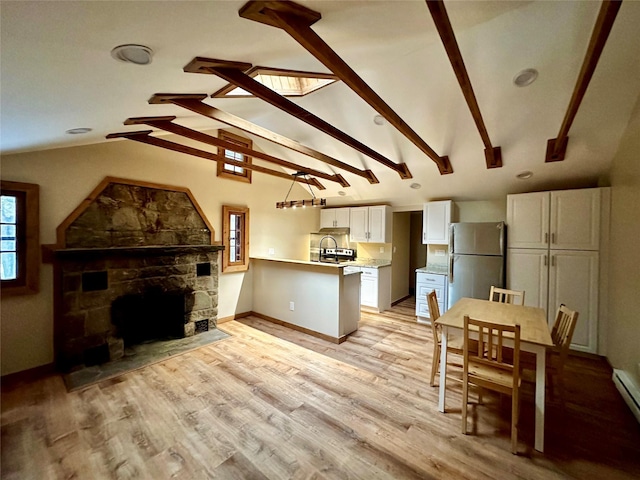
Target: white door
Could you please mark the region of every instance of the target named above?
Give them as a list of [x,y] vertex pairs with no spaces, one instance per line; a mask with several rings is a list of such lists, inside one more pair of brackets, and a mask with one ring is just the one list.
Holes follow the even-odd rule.
[[386,215],[387,207],[383,206],[369,206],[368,228],[369,232],[368,238],[368,242],[373,243],[385,243],[386,241],[385,235],[386,227]]
[[336,209],[324,209],[320,211],[320,228],[331,228],[335,227],[336,219]]
[[507,235],[509,248],[535,248],[542,249],[548,247],[549,239],[549,192],[536,192],[523,194],[507,195]]
[[368,218],[369,207],[355,207],[350,209],[350,237],[351,241],[360,242],[367,242],[368,222],[369,216]]
[[543,308],[546,312],[548,308],[548,290],[549,272],[548,267],[549,261],[548,250],[526,249],[508,249],[507,260],[507,288],[525,292],[525,305],[529,306]]
[[335,222],[334,226],[340,228],[346,228],[350,227],[350,208],[341,208],[339,209],[334,209],[335,218]]
[[554,249],[575,250],[598,250],[599,246],[600,226],[600,202],[601,194],[600,190],[594,188],[551,192],[550,233],[550,248]]
[[598,252],[590,251],[552,250],[550,254],[549,283],[549,307],[548,318],[551,326],[555,319],[555,312],[560,304],[565,304],[568,308],[579,312],[578,320],[573,336],[571,348],[584,352],[597,353],[598,301]]
[[448,244],[449,240],[449,226],[451,222],[451,201],[438,201],[436,202],[429,202],[425,204],[423,214],[423,243],[432,244]]

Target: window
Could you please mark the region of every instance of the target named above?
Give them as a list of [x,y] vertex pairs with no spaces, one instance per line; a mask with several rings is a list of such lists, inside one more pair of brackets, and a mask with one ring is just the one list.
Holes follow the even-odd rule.
[[[287,97],[297,97],[304,96],[333,83],[339,81],[339,77],[331,74],[279,69],[259,66],[256,66],[244,72],[255,80],[281,95]],[[230,83],[213,94],[212,98],[225,98],[252,97],[253,95],[232,83]]]
[[223,244],[225,248],[223,255],[222,271],[226,272],[247,271],[249,262],[248,254],[249,242],[249,209],[246,207],[231,206],[223,205]]
[[[237,165],[219,162],[217,166],[217,176],[236,180],[251,183],[251,170],[242,167]],[[218,136],[219,139],[250,149],[252,148],[252,144],[251,140],[223,131],[219,131]],[[251,157],[235,151],[219,148],[219,154],[225,158],[239,162],[251,163]]]
[[2,181],[0,196],[0,278],[2,285],[2,295],[9,295],[35,293],[38,291],[39,277],[39,189],[38,185],[6,181]]

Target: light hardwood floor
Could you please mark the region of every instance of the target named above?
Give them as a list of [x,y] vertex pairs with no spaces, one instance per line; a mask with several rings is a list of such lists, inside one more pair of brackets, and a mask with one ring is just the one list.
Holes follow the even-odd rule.
[[640,479],[640,428],[614,389],[606,361],[572,356],[569,362],[565,409],[552,405],[547,407],[546,453],[533,451],[533,408],[531,395],[525,395],[522,406],[519,455],[512,455],[509,448],[510,404],[487,392],[484,396],[485,404],[471,409],[474,434],[463,436],[460,424],[461,385],[451,381],[447,399],[448,413],[437,412],[437,389],[429,386],[432,345],[429,327],[415,323],[413,301],[407,301],[382,314],[363,313],[359,330],[340,346],[252,317],[220,325],[233,337],[77,392],[67,393],[59,376],[2,388],[2,479],[204,479],[208,478],[235,479],[431,479],[562,479]]

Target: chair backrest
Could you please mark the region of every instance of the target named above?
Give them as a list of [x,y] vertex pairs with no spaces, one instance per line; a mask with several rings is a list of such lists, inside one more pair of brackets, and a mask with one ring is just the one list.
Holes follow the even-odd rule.
[[432,332],[433,334],[434,342],[440,343],[441,339],[440,332],[441,329],[435,322],[440,316],[439,306],[438,305],[437,296],[435,290],[433,290],[427,294],[427,301],[430,315]]
[[501,303],[507,303],[519,305],[524,305],[525,291],[520,291],[512,290],[491,286],[489,300]]
[[[489,367],[503,371],[513,376],[513,387],[517,386],[519,382],[520,340],[520,333],[521,329],[519,324],[511,325],[499,324],[471,318],[464,315],[464,344],[463,351],[465,372],[467,372],[470,364],[475,364],[480,366]],[[514,343],[513,348],[512,362],[508,362],[503,356],[504,337],[512,338]],[[470,331],[478,331],[478,345],[477,352],[470,348],[472,339]]]
[[555,322],[552,328],[551,334],[552,340],[555,346],[554,350],[560,355],[560,361],[558,367],[561,369],[567,356],[577,321],[579,313],[569,309],[562,303],[558,309]]

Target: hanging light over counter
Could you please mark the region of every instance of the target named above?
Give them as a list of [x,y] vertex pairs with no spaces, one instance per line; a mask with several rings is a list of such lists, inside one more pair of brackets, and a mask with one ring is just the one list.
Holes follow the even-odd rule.
[[312,199],[302,200],[288,200],[289,195],[299,176],[307,179],[308,173],[300,171],[293,174],[293,181],[285,198],[284,201],[276,203],[276,208],[281,209],[302,207],[303,208],[307,207],[326,206],[326,199],[322,198],[317,198],[311,189],[311,186],[307,183],[310,192],[312,196]]

